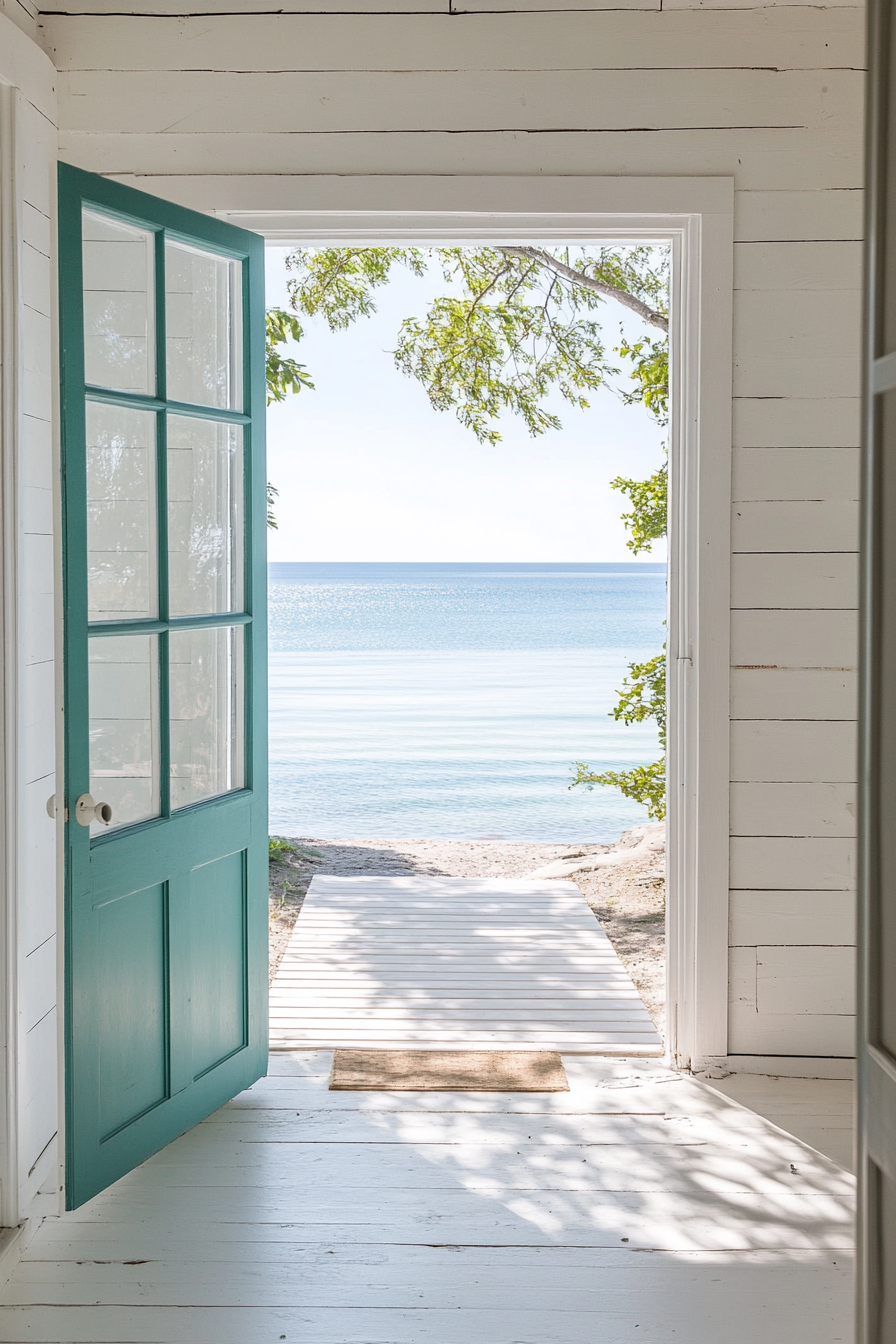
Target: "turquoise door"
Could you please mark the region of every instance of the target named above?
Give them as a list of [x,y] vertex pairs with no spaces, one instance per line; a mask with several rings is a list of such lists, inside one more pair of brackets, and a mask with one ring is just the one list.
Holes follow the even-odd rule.
[[266,711],[263,243],[257,236],[61,164],[59,202],[63,465],[66,878],[66,1160],[68,1208],[77,1207],[263,1074],[267,1056]]

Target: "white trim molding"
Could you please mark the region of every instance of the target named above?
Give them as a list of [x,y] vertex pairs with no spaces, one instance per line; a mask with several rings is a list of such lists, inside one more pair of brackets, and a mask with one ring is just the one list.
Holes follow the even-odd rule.
[[432,243],[542,240],[669,240],[673,248],[672,339],[673,412],[670,448],[668,687],[669,708],[667,937],[669,1053],[676,1066],[700,1069],[727,1057],[728,983],[729,753],[729,603],[732,399],[733,183],[732,178],[551,177],[130,177],[119,179],[195,208],[219,215],[274,242]]
[[3,1107],[0,1116],[0,1226],[13,1227],[20,1221],[18,1153],[19,1059],[19,915],[17,885],[19,779],[18,775],[17,598],[18,561],[16,465],[21,395],[20,277],[21,273],[20,206],[17,184],[16,121],[17,89],[0,77],[0,605],[0,643],[0,851],[0,902],[3,912],[0,945],[2,960]]

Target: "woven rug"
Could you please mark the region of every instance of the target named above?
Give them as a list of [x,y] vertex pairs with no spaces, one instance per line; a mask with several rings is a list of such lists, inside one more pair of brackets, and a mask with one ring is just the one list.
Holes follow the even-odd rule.
[[329,1090],[537,1092],[569,1091],[569,1086],[559,1053],[551,1051],[473,1051],[336,1049]]

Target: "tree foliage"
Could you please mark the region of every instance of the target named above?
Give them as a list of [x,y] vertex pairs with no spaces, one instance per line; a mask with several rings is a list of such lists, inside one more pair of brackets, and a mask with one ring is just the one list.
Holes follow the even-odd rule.
[[663,428],[668,422],[669,380],[669,362],[668,339],[650,339],[646,337],[632,343],[623,339],[618,349],[619,355],[631,363],[631,377],[636,386],[623,392],[623,399],[626,404],[642,403]]
[[628,771],[614,771],[594,772],[582,762],[575,762],[575,774],[569,788],[582,785],[590,789],[596,784],[616,786],[625,795],[645,805],[651,818],[662,819],[665,815],[666,682],[665,651],[644,663],[629,664],[629,675],[625,678],[616,704],[611,712],[614,718],[630,726],[653,718],[657,723],[659,740],[664,754],[661,759],[646,766],[638,766]]
[[280,491],[268,481],[266,489],[266,495],[267,515],[266,519],[268,528],[278,530],[278,524],[275,513],[276,501]]
[[[544,405],[553,391],[580,410],[589,407],[589,394],[618,377],[621,348],[607,350],[600,318],[608,296],[625,296],[643,319],[665,330],[666,263],[649,247],[544,249],[519,247],[363,248],[299,249],[288,258],[290,298],[298,313],[321,317],[334,332],[375,311],[375,291],[388,283],[394,267],[402,266],[419,277],[434,267],[445,283],[445,292],[433,300],[423,318],[409,317],[401,324],[394,356],[396,368],[420,382],[435,410],[452,412],[482,443],[500,443],[499,417],[509,413],[521,418],[532,436],[560,427],[560,418]],[[623,356],[646,366],[652,347],[650,351]]]
[[[283,402],[289,394],[297,394],[304,388],[313,390],[314,384],[305,366],[294,359],[283,356],[278,347],[291,341],[297,343],[301,340],[304,332],[296,314],[280,308],[271,308],[266,311],[266,403]],[[267,527],[277,530],[278,526],[274,510],[278,489],[268,482],[266,495],[267,513]]]
[[652,550],[652,542],[666,536],[667,526],[667,502],[668,480],[667,468],[665,464],[650,477],[640,481],[617,476],[610,483],[611,487],[627,496],[632,505],[631,512],[623,513],[621,517],[631,535],[626,545],[635,554]]
[[266,311],[266,404],[284,401],[290,393],[299,393],[303,388],[314,389],[314,384],[305,366],[294,359],[281,355],[278,347],[291,341],[298,343],[303,338],[303,329],[296,315],[280,308],[271,308]]
[[[408,317],[401,323],[393,356],[397,368],[420,383],[435,410],[451,413],[484,444],[499,444],[501,416],[511,414],[521,419],[533,437],[562,426],[546,399],[554,392],[575,408],[587,409],[592,394],[607,384],[628,404],[642,404],[661,427],[669,422],[668,249],[646,246],[553,248],[509,245],[470,247],[335,247],[298,249],[287,258],[292,315],[278,308],[268,313],[268,401],[313,385],[303,365],[281,358],[276,347],[303,334],[297,314],[320,318],[336,333],[376,311],[376,293],[399,267],[420,278],[433,269],[440,273],[445,291],[432,300],[423,318]],[[623,516],[632,553],[648,552],[667,529],[667,470],[665,464],[644,481],[619,476],[610,483],[632,506]],[[612,715],[628,725],[654,719],[665,750],[665,651],[643,664],[631,664]],[[646,806],[651,817],[665,816],[665,758],[631,770],[595,772],[579,761],[570,786],[612,785]],[[635,340],[621,332],[617,344],[607,344],[603,323],[606,301],[617,302],[641,318],[647,330]]]

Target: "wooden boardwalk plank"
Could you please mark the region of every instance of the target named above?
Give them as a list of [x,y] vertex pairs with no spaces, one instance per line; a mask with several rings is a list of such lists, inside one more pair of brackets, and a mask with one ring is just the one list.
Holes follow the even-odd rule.
[[314,877],[271,991],[271,1044],[273,1049],[418,1045],[424,1047],[558,1049],[567,1053],[662,1054],[662,1043],[629,975],[573,882],[486,879],[358,877]]

